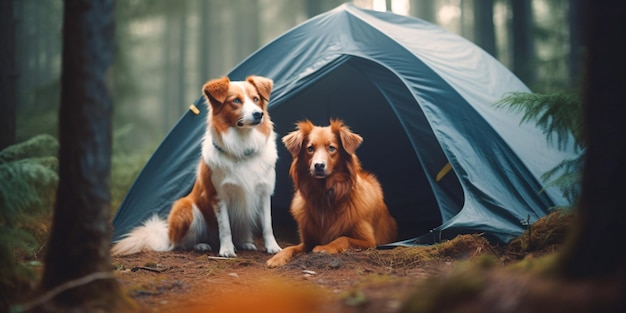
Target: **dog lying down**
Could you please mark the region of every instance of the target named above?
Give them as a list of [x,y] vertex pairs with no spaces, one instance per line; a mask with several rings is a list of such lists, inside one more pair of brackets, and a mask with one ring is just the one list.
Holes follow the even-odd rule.
[[351,248],[370,248],[397,240],[397,228],[395,220],[389,213],[383,198],[382,188],[375,176],[363,170],[354,150],[363,142],[362,137],[354,133],[340,120],[331,120],[329,126],[323,127],[313,125],[309,120],[297,122],[297,129],[283,137],[282,141],[293,157],[290,173],[295,189],[290,211],[299,226],[300,244],[285,248],[266,262],[268,267],[278,267],[287,263],[297,254],[310,251],[333,254],[342,252]]

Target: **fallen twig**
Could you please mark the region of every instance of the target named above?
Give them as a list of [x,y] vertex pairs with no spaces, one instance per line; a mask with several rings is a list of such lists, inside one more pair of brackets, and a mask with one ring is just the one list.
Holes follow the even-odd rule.
[[68,281],[62,284],[55,287],[34,300],[25,304],[16,306],[11,309],[11,312],[26,312],[31,310],[49,301],[56,296],[64,291],[84,285],[96,280],[103,279],[113,279],[115,278],[111,272],[95,272],[77,279]]
[[237,258],[224,257],[220,257],[208,256],[207,258],[210,260],[236,260]]
[[133,272],[135,272],[141,269],[141,270],[145,270],[158,273],[161,273],[171,268],[156,268],[141,266],[137,266],[139,267],[134,267],[130,270]]

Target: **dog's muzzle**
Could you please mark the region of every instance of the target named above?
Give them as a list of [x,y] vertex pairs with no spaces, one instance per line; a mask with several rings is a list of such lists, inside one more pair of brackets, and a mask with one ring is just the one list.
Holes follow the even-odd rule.
[[263,112],[254,112],[253,115],[252,125],[256,125],[261,123],[263,118]]
[[324,178],[326,177],[326,173],[325,169],[326,167],[324,163],[315,163],[313,167],[312,174],[314,177],[319,178]]
[[251,119],[242,118],[237,121],[237,126],[239,127],[250,126],[254,126],[259,124],[262,122],[264,114],[263,112],[254,112]]

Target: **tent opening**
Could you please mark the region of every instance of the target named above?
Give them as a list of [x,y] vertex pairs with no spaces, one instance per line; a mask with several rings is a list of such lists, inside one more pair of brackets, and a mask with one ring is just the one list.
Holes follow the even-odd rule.
[[[294,129],[294,123],[307,118],[317,125],[328,125],[329,117],[341,119],[355,132],[361,135],[364,139],[363,143],[356,152],[361,161],[363,168],[375,174],[381,183],[389,210],[399,224],[399,240],[411,238],[425,234],[442,223],[442,217],[436,197],[423,169],[416,149],[420,142],[411,142],[403,123],[422,123],[418,130],[434,139],[434,135],[427,122],[417,102],[404,85],[394,74],[375,63],[361,58],[352,57],[330,70],[284,101],[270,107],[270,112],[274,121],[281,120],[280,124],[275,125],[278,136],[282,137]],[[277,166],[277,183],[273,200],[273,212],[275,228],[280,229],[287,226],[295,229],[295,224],[288,211],[293,190],[291,181],[288,175],[292,157],[280,142],[279,145],[279,158]],[[463,192],[454,172],[450,171],[441,181],[457,198],[455,211],[459,211],[462,205]],[[393,106],[411,107],[417,118],[401,120]],[[391,86],[403,97],[385,96],[381,91],[380,84]],[[442,158],[441,167],[447,163],[442,151],[438,151]],[[393,103],[400,100],[404,103]],[[372,73],[377,74],[372,79]]]

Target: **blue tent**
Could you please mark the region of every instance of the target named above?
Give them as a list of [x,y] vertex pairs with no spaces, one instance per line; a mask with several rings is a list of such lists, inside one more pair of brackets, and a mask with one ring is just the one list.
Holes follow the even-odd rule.
[[[340,118],[365,140],[357,151],[364,168],[374,173],[380,180],[389,209],[398,222],[402,244],[431,243],[463,233],[483,233],[489,239],[506,242],[524,231],[523,220],[533,222],[546,214],[551,207],[567,203],[560,192],[551,188],[544,189],[540,176],[563,160],[574,156],[573,148],[561,150],[546,141],[546,136],[532,124],[520,124],[521,116],[504,109],[494,108],[493,104],[510,92],[530,90],[498,61],[470,42],[433,24],[414,18],[360,9],[346,3],[299,25],[258,50],[227,74],[233,80],[241,80],[252,73],[274,79],[269,108],[279,138],[292,130],[296,121],[306,119],[327,126],[330,117]],[[113,223],[115,241],[156,212],[165,217],[173,201],[189,192],[195,178],[195,168],[200,156],[200,144],[205,128],[207,106],[201,96],[195,104],[201,113],[187,112],[170,132],[143,169],[116,214]],[[293,189],[287,172],[292,158],[280,142],[276,189],[272,202],[275,228],[294,223],[288,211]]]

